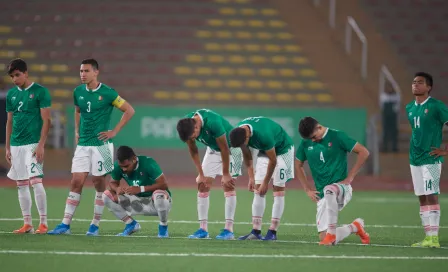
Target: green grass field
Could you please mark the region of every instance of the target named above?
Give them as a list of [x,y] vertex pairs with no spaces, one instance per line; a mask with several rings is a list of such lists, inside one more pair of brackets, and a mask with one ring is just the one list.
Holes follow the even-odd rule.
[[[318,247],[315,225],[315,206],[302,191],[287,191],[285,211],[276,242],[245,241],[189,240],[185,238],[198,228],[196,212],[196,191],[187,189],[173,189],[173,206],[170,216],[169,230],[171,238],[162,240],[157,238],[157,217],[138,217],[143,230],[132,237],[115,237],[123,228],[124,224],[116,220],[106,208],[101,225],[101,237],[86,237],[85,234],[93,214],[93,191],[86,188],[72,224],[72,236],[12,235],[11,231],[21,226],[21,215],[15,188],[0,188],[0,259],[1,271],[7,271],[11,269],[48,272],[59,271],[202,271],[265,271],[269,270],[288,271],[303,269],[311,270],[356,271],[422,271],[446,271],[448,262],[448,216],[444,216],[443,210],[448,210],[448,198],[441,198],[442,212],[440,237],[441,249],[429,249],[409,248],[410,244],[423,238],[423,232],[418,214],[417,199],[410,193],[355,192],[352,202],[340,213],[339,224],[349,223],[356,217],[364,217],[367,231],[371,234],[372,246],[360,246],[358,236],[352,236],[335,247]],[[235,231],[236,236],[247,234],[250,230],[252,194],[240,189],[238,196]],[[51,229],[59,223],[63,215],[68,189],[47,188],[49,223]],[[224,199],[222,191],[214,190],[211,195],[209,219],[209,231],[213,239],[223,226],[224,214]],[[264,220],[268,225],[271,216],[272,195],[269,195]],[[33,216],[36,228],[38,215],[33,206]],[[263,233],[268,229],[264,226]]]

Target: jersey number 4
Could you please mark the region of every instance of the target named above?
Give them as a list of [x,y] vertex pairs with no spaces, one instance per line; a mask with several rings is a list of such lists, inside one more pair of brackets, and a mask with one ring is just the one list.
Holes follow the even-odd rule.
[[320,160],[324,163],[325,163],[325,159],[324,158],[322,150],[320,153]]
[[416,117],[414,117],[414,128],[420,128],[420,116]]

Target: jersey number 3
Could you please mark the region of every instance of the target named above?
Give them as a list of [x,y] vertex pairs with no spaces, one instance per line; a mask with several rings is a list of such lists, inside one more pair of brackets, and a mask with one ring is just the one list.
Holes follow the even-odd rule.
[[414,128],[420,128],[420,116],[416,117],[414,117]]
[[87,112],[90,112],[91,110],[91,103],[89,100],[87,103],[88,109],[87,107]]

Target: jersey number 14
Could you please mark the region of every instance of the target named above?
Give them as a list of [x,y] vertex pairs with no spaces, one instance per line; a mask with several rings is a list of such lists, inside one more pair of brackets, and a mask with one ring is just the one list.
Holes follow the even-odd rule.
[[420,116],[416,117],[414,117],[414,128],[420,128]]

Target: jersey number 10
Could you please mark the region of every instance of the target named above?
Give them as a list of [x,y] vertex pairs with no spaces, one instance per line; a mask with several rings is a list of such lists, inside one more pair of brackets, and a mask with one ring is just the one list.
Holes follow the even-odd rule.
[[420,116],[416,117],[414,117],[414,128],[420,128]]

